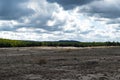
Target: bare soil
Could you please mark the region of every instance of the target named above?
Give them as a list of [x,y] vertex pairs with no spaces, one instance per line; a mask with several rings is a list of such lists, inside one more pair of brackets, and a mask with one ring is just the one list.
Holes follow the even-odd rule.
[[19,48],[0,48],[0,80],[120,80],[120,47],[90,47],[84,48],[66,47],[23,47]]

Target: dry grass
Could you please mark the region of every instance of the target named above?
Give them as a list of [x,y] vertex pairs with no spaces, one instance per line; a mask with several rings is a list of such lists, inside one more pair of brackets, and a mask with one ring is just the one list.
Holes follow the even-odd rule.
[[36,57],[32,59],[32,63],[35,64],[41,65],[46,64],[47,64],[47,59],[39,57]]
[[39,59],[37,63],[38,65],[47,64],[47,60],[45,59]]
[[[88,48],[80,49],[82,48],[77,49],[65,48],[42,48],[42,49],[38,47],[39,48],[33,47],[35,48],[30,47],[32,48],[8,48],[0,49],[0,80],[120,80],[120,48],[118,47],[112,48],[114,47],[106,48]],[[28,77],[26,76],[27,74],[28,76]],[[80,77],[78,76],[79,74],[80,76]],[[39,78],[41,79],[36,79]]]

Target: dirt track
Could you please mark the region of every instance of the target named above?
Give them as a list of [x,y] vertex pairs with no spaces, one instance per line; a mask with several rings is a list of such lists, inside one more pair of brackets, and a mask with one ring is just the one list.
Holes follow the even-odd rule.
[[88,48],[74,48],[69,47],[65,48],[49,47],[31,47],[29,48],[0,48],[0,80],[120,80],[120,47],[100,47],[94,48],[96,47],[91,48],[87,47]]

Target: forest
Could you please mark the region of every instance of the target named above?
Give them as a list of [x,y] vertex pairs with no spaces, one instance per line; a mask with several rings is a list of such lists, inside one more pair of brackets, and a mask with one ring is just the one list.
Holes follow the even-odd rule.
[[64,41],[65,40],[61,41],[63,40],[59,41],[31,41],[17,40],[3,39],[1,37],[0,42],[0,47],[31,47],[40,46],[44,46],[59,47],[69,47],[67,46],[76,47],[85,47],[100,46],[120,46],[120,42],[108,42],[110,41],[106,42],[85,42],[71,41],[66,41],[68,40]]

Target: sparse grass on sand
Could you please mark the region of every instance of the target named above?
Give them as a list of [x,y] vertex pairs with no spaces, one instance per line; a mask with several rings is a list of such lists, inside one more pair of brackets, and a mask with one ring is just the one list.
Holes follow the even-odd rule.
[[19,48],[0,48],[0,80],[120,80],[120,47],[88,47],[84,48],[66,47],[65,48],[61,47],[23,47]]

